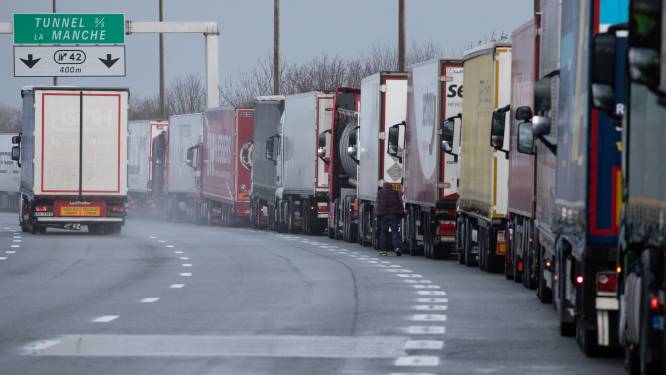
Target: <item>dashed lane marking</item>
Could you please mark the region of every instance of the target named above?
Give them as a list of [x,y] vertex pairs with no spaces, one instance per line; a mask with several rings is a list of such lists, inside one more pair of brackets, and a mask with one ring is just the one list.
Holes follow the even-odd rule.
[[400,273],[396,276],[403,278],[422,278],[423,276],[419,274],[404,274]]
[[182,267],[192,267],[192,264],[190,263],[184,263],[183,262]]
[[166,243],[166,241],[164,240],[158,240],[159,243]]
[[437,285],[412,285],[413,288],[420,289],[440,289],[441,287]]
[[411,327],[407,327],[406,332],[411,335],[432,334],[445,334],[446,328],[443,326],[409,326]]
[[142,303],[152,303],[156,302],[161,298],[155,297],[147,297],[149,298],[144,298],[139,301]]
[[178,258],[181,260],[188,260],[191,258],[183,256]]
[[394,364],[395,366],[406,367],[421,367],[419,366],[428,367],[434,367],[439,365],[439,357],[433,356],[402,356],[397,358]]
[[13,242],[22,242],[22,240],[20,239],[13,239]]
[[171,287],[169,288],[174,289],[179,289],[184,288],[185,284],[173,284],[169,286]]
[[20,245],[12,245],[9,247],[14,248],[20,248]]
[[167,245],[164,247],[169,248],[173,248],[176,246],[172,245]]
[[416,305],[412,307],[414,310],[423,311],[444,311],[448,310],[448,309],[447,305]]
[[417,291],[417,294],[421,296],[446,296],[446,292],[442,291]]
[[444,314],[414,314],[410,319],[410,320],[415,321],[446,321],[448,317]]
[[149,236],[149,238],[154,239],[158,238],[155,236],[151,236],[153,235]]
[[426,297],[422,297],[420,298],[416,298],[416,302],[421,303],[448,303],[448,298],[440,298]]
[[174,251],[175,254],[182,254],[185,252],[181,251]]
[[6,254],[15,254],[16,252],[17,251],[13,251],[9,250],[10,251],[5,251]]
[[192,275],[192,273],[180,273],[179,275],[183,277],[191,277]]
[[103,315],[105,316],[101,316],[94,319],[92,321],[96,323],[107,323],[117,319],[120,316],[114,315]]
[[444,342],[441,340],[409,340],[405,343],[404,348],[406,350],[441,350],[444,346]]
[[8,258],[6,257],[0,257],[0,260],[5,260]]

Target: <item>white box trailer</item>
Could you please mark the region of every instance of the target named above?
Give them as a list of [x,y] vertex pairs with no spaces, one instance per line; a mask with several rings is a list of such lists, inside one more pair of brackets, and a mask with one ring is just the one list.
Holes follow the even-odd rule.
[[167,121],[151,120],[138,120],[128,122],[128,192],[133,206],[145,208],[161,194],[160,184],[154,184],[153,174],[157,168],[153,165],[156,163],[164,163],[165,156],[154,155],[153,150],[162,137],[166,137],[169,125]]
[[12,150],[21,165],[21,192],[20,223],[23,231],[44,232],[47,226],[62,226],[66,224],[86,224],[92,232],[118,233],[124,223],[127,190],[127,133],[128,89],[105,88],[49,87],[30,87],[22,89],[23,107],[23,125],[18,148]]
[[276,199],[278,203],[276,208],[277,230],[294,232],[302,229],[305,233],[316,234],[325,228],[328,215],[328,175],[325,161],[318,157],[318,134],[331,129],[332,119],[333,95],[319,92],[309,92],[301,94],[286,96],[284,117],[277,147],[279,151],[275,153],[276,142],[272,140],[273,146],[272,153],[276,161],[278,187],[276,191]]
[[166,190],[168,197],[168,211],[171,218],[186,217],[194,220],[197,195],[201,189],[198,182],[201,177],[201,173],[188,164],[188,150],[201,144],[203,140],[203,124],[204,118],[202,113],[172,115],[169,120],[168,155],[168,168]]
[[379,72],[363,79],[361,85],[361,96],[359,126],[359,174],[357,190],[359,202],[359,242],[364,245],[373,244],[377,249],[379,245],[378,228],[378,222],[375,212],[375,204],[379,188],[385,183],[390,183],[397,189],[401,189],[402,169],[402,156],[404,144],[404,126],[398,126],[399,133],[395,148],[396,154],[390,152],[388,139],[389,129],[397,124],[405,123],[407,111],[407,74],[403,72]]
[[18,195],[20,183],[20,169],[17,164],[11,158],[12,137],[17,134],[0,134],[0,210],[11,211],[16,211],[18,208],[19,195]]

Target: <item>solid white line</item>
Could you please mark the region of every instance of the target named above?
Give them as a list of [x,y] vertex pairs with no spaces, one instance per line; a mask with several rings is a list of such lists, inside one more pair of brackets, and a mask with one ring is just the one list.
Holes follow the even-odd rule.
[[179,257],[180,260],[188,260],[191,258],[187,257],[183,256],[184,257]]
[[412,307],[414,310],[423,311],[445,311],[448,309],[447,305],[415,305]]
[[446,321],[448,317],[444,314],[414,314],[410,319],[410,320],[415,321]]
[[120,316],[114,315],[104,315],[106,316],[101,316],[94,319],[91,321],[98,323],[107,323],[117,319]]
[[6,254],[14,254],[17,252],[15,251],[5,251]]
[[442,291],[417,291],[417,294],[423,296],[446,296],[446,292]]
[[188,263],[184,263],[183,262],[182,267],[192,267],[192,264]]
[[425,297],[421,298],[416,298],[416,301],[420,303],[448,303],[448,298],[436,298],[428,297]]
[[441,350],[444,346],[444,342],[441,340],[409,340],[405,343],[404,348],[406,350]]
[[186,285],[184,284],[173,284],[169,287],[172,289],[179,289],[184,287]]
[[153,303],[159,300],[161,298],[153,297],[149,297],[140,300],[141,303]]
[[402,356],[397,358],[394,364],[395,366],[408,367],[416,367],[420,366],[429,367],[433,367],[438,366],[439,362],[439,357],[433,356]]
[[408,334],[445,334],[445,327],[443,326],[411,326],[406,329],[406,330]]
[[180,273],[179,275],[183,277],[188,277],[192,276],[192,273]]

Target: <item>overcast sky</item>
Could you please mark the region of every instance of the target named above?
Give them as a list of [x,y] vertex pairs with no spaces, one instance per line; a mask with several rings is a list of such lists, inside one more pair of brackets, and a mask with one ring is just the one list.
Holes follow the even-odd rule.
[[[289,62],[302,62],[324,53],[346,57],[361,53],[374,44],[397,43],[397,0],[281,0],[281,56]],[[448,51],[458,51],[472,41],[482,39],[494,32],[510,32],[530,19],[533,9],[533,0],[408,0],[406,6],[407,42],[432,40]],[[164,0],[165,20],[217,21],[221,29],[221,78],[225,79],[251,67],[259,59],[272,53],[273,0]],[[154,35],[131,35],[126,37],[127,77],[101,78],[59,79],[62,85],[121,86],[130,88],[132,95],[145,96],[155,94],[158,89],[158,37]],[[165,36],[167,84],[170,79],[193,73],[204,79],[204,38],[198,35],[171,35]],[[126,19],[138,21],[158,20],[158,0],[57,0],[58,13],[126,13]],[[0,83],[0,103],[18,106],[20,101],[19,88],[25,85],[49,84],[52,80],[41,78],[13,78],[12,35],[0,34]],[[51,0],[0,0],[0,21],[11,21],[12,13],[35,13],[51,11]]]

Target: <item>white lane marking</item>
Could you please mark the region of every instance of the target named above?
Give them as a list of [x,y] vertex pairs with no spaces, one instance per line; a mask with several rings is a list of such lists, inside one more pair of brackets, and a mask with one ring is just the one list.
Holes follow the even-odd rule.
[[190,272],[186,273],[180,273],[179,275],[183,277],[191,277],[192,275],[192,273],[188,273]]
[[6,257],[0,257],[0,260],[5,260],[8,258]]
[[397,273],[412,273],[413,271],[408,269],[404,269],[392,268],[391,269],[387,269],[386,272]]
[[92,322],[99,323],[107,323],[117,319],[120,316],[114,315],[105,315],[96,318],[92,320]]
[[173,248],[176,246],[172,245],[167,245],[164,247],[169,248]]
[[158,238],[157,237],[152,235],[150,236],[149,237],[149,238],[154,239]]
[[441,287],[437,285],[413,285],[414,288],[419,289],[440,289]]
[[391,262],[389,261],[381,261],[382,264],[391,264]]
[[401,356],[396,359],[394,366],[407,367],[417,367],[421,366],[428,367],[434,367],[439,365],[439,357],[433,356]]
[[178,258],[181,260],[188,260],[191,258],[183,256]]
[[52,340],[42,340],[27,344],[22,349],[23,352],[27,354],[33,354],[36,352],[42,351],[47,349],[60,343],[62,341],[58,339],[54,339]]
[[146,297],[148,298],[141,299],[140,302],[143,303],[153,303],[159,300],[161,298],[155,297]]
[[158,240],[159,243],[166,243],[166,241],[164,240]]
[[448,303],[448,298],[437,298],[427,297],[424,297],[420,298],[416,298],[416,302],[423,303]]
[[394,264],[390,265],[389,267],[394,268],[400,268],[403,266],[399,265],[392,265]]
[[17,252],[15,251],[5,251],[6,254],[14,254]]
[[20,245],[12,245],[9,247],[14,248],[20,248]]
[[409,340],[405,343],[404,348],[406,350],[441,350],[444,346],[444,342],[441,340]]
[[190,263],[184,263],[183,262],[182,267],[192,267],[192,264]]
[[446,292],[442,291],[417,291],[417,294],[421,296],[446,296]]
[[421,334],[445,334],[445,330],[446,330],[444,326],[409,326],[411,327],[407,327],[406,332],[409,334],[414,334],[412,335]]
[[357,258],[359,256],[352,254],[346,254],[351,257]]
[[13,242],[22,242],[22,240],[20,239],[13,239]]
[[444,311],[448,310],[448,309],[447,305],[415,305],[412,307],[414,310],[423,311]]
[[432,373],[425,373],[421,372],[417,373],[411,372],[409,373],[391,373],[388,375],[436,375]]
[[374,261],[370,260],[372,261],[367,261],[367,263],[372,264],[376,264],[379,262],[375,261]]
[[174,251],[175,254],[182,254],[185,252],[181,251]]
[[446,321],[448,317],[444,314],[414,314],[410,319],[410,320],[415,321]]
[[412,284],[416,284],[419,283],[420,280],[406,279],[405,279],[401,281]]
[[172,289],[179,289],[184,287],[186,285],[184,284],[173,284],[169,287]]
[[405,278],[421,278],[424,276],[417,274],[397,274],[398,277]]

